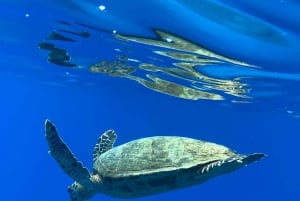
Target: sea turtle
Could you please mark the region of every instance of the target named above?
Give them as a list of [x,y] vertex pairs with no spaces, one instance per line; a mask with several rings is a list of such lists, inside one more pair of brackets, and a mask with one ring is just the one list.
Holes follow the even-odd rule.
[[257,161],[266,155],[262,153],[256,153],[248,155],[237,154],[227,147],[213,143],[184,137],[172,136],[160,136],[148,137],[135,140],[113,148],[113,145],[117,136],[114,130],[108,130],[99,138],[93,152],[93,171],[91,174],[74,155],[62,140],[57,132],[56,127],[49,120],[45,120],[45,133],[50,149],[50,153],[55,159],[66,174],[76,181],[67,188],[72,201],[81,201],[89,199],[97,193],[102,193],[110,196],[122,198],[134,198],[185,187],[201,183],[206,181],[213,177],[236,170],[250,163]]

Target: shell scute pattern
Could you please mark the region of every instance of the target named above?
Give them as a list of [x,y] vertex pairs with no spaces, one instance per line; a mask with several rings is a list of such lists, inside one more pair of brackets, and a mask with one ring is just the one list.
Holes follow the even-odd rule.
[[226,147],[212,143],[181,137],[176,137],[156,136],[132,141],[107,151],[100,156],[98,158],[95,162],[94,167],[98,172],[101,172],[103,177],[121,177],[147,174],[164,171],[170,171],[183,168],[184,169],[201,164],[205,164],[215,160],[225,159],[235,155],[232,151]]

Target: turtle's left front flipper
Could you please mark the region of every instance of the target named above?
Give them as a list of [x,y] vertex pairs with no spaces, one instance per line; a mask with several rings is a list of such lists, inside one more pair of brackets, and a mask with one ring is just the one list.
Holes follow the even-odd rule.
[[46,139],[47,139],[50,151],[49,152],[54,158],[58,163],[65,173],[79,183],[83,184],[83,185],[91,183],[90,178],[90,174],[87,168],[85,168],[82,164],[74,155],[68,147],[62,140],[57,132],[55,125],[54,125],[47,119],[45,122],[45,131]]

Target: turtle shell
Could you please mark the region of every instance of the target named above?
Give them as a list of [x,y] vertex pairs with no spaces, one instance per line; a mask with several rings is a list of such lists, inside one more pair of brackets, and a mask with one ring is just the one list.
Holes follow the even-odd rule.
[[164,172],[171,172],[175,170],[188,169],[193,167],[210,163],[216,161],[226,160],[237,155],[234,152],[228,148],[224,146],[209,142],[182,137],[172,136],[154,136],[156,137],[151,137],[135,140],[113,148],[102,154],[94,161],[94,170],[103,178],[108,178],[113,179],[130,177],[135,176],[149,175]]

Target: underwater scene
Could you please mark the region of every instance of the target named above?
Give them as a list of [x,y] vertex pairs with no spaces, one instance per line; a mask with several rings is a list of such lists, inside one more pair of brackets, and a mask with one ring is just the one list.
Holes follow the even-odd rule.
[[134,200],[138,201],[211,200],[250,201],[300,201],[300,183],[299,161],[300,146],[300,0],[251,0],[102,0],[0,0],[0,53],[1,121],[0,128],[3,137],[0,148],[1,165],[0,169],[2,200],[21,201],[66,201],[103,200],[107,201]]

